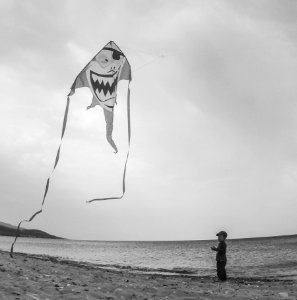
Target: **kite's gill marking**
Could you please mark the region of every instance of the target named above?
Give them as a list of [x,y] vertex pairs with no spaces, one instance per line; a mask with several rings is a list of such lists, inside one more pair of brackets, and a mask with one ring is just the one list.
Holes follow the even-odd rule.
[[105,106],[112,109],[114,106],[106,105]]
[[[93,90],[96,92],[97,89],[98,93],[99,94],[102,90],[105,96],[106,96],[109,91],[110,96],[111,95],[114,93],[117,85],[117,77],[115,78],[114,79],[111,85],[110,84],[109,82],[104,83],[104,81],[99,81],[99,78],[102,77],[114,77],[112,76],[104,76],[100,75],[93,71],[90,71],[90,77]],[[93,75],[97,76],[97,79],[95,80],[93,79]],[[103,101],[100,99],[98,99],[102,102],[104,102],[108,100],[108,99]]]

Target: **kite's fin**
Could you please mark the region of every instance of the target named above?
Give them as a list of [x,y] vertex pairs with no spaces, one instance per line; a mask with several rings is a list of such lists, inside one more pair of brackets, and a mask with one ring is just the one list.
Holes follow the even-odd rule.
[[93,97],[92,100],[91,104],[86,108],[89,109],[95,107],[96,105],[100,105],[99,104],[95,97]]

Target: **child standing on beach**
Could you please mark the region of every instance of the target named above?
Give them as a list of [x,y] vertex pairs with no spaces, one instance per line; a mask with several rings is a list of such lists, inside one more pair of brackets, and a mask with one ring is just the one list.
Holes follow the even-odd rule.
[[225,241],[227,237],[227,233],[224,231],[221,231],[215,235],[218,236],[218,240],[219,242],[218,247],[212,246],[211,248],[212,250],[217,252],[216,256],[217,266],[217,275],[220,281],[225,281],[227,280],[226,271],[225,269],[227,261],[226,254],[226,250],[227,246]]

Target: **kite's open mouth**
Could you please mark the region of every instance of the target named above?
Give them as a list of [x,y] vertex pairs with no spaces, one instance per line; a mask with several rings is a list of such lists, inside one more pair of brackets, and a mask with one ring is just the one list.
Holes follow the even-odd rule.
[[90,73],[90,79],[93,90],[99,100],[99,101],[104,102],[114,97],[117,83],[117,77],[114,77],[112,74],[108,75],[102,75],[95,72],[91,70]]

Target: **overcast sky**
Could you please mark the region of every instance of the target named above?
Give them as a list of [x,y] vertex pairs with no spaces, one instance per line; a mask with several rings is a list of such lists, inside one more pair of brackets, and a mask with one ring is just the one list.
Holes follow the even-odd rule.
[[115,116],[114,138],[119,148],[119,154],[115,155],[105,139],[105,128],[103,112],[99,107],[86,111],[92,97],[88,88],[81,88],[71,99],[68,124],[64,140],[59,164],[52,178],[51,185],[43,212],[27,227],[41,229],[53,234],[76,239],[131,240],[177,240],[214,238],[217,230],[226,230],[231,238],[289,234],[296,234],[297,188],[297,4],[296,0],[214,1],[163,1],[43,0],[0,0],[0,32],[1,36],[0,59],[0,124],[2,133],[0,137],[0,221],[16,224],[40,208],[46,180],[51,172],[58,147],[67,93],[76,76],[91,58],[110,40],[114,40],[126,55],[132,67],[131,100],[132,130],[131,151],[127,174],[127,192],[124,199],[86,204],[87,200],[97,197],[120,195],[123,168],[127,147],[126,95],[127,83],[121,81]]

